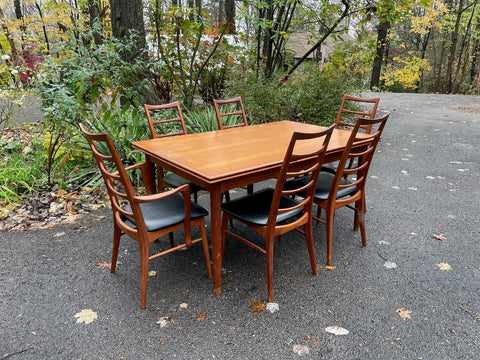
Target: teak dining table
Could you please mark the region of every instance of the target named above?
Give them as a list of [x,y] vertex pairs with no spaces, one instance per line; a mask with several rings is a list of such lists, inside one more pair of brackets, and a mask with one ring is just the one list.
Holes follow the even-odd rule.
[[[280,168],[293,132],[317,132],[325,128],[320,126],[290,121],[279,121],[229,129],[138,141],[132,143],[133,147],[145,153],[147,163],[154,163],[179,175],[189,180],[210,192],[210,206],[214,293],[218,296],[221,292],[221,268],[223,259],[221,257],[221,208],[222,192],[276,177]],[[350,135],[350,131],[335,129],[327,149],[325,163],[339,159]],[[153,166],[148,167],[153,173]],[[149,177],[155,180],[155,175]],[[148,184],[154,188],[155,184]]]

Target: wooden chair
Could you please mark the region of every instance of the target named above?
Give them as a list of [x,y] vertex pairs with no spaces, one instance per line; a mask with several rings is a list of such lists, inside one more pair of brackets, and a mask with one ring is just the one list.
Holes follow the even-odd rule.
[[[187,134],[185,123],[179,102],[178,101],[172,103],[160,105],[152,105],[144,104],[144,106],[152,139],[172,136],[183,135]],[[157,173],[159,190],[162,190],[167,187],[171,187],[175,188],[187,184],[190,186],[190,190],[194,197],[194,201],[198,202],[198,192],[203,189],[199,186],[180,176],[171,172],[167,173],[157,165]]]
[[[344,94],[335,123],[335,128],[339,128],[344,127],[344,128],[353,129],[358,117],[362,117],[371,119],[375,118],[380,98],[362,98]],[[362,128],[368,135],[371,131],[371,127],[367,126],[362,126]]]
[[[209,250],[204,218],[209,213],[205,209],[191,202],[189,186],[185,185],[166,192],[154,194],[154,189],[147,188],[147,195],[138,195],[128,176],[128,172],[139,169],[146,185],[149,181],[146,162],[129,166],[125,168],[111,140],[107,134],[94,134],[87,132],[82,124],[79,125],[91,148],[104,180],[110,198],[113,214],[114,227],[111,269],[111,273],[115,272],[121,234],[126,234],[138,242],[140,253],[140,268],[141,308],[145,308],[147,287],[148,261],[180,249],[189,248],[194,244],[201,241],[202,243],[208,276],[212,278]],[[170,234],[170,248],[150,256],[150,244],[166,234]],[[172,232],[184,228],[184,242],[174,247]],[[190,226],[198,226],[200,231],[200,238],[192,240]]]
[[[220,100],[214,99],[213,101],[215,109],[216,117],[219,130],[223,130],[237,127],[248,126],[246,115],[241,97],[231,98],[232,99]],[[253,184],[251,184],[246,186],[247,193],[249,194],[253,193]],[[224,193],[226,201],[230,201],[230,195],[228,191]]]
[[[335,128],[338,128],[351,130],[354,128],[356,120],[360,117],[374,119],[375,118],[380,98],[362,98],[344,94],[335,123]],[[338,161],[325,164],[322,167],[322,171],[327,171],[335,173],[338,165]],[[372,127],[364,126],[361,128],[363,132],[370,134]],[[353,161],[351,161],[345,166],[352,167],[354,166]]]
[[217,121],[219,131],[220,130],[244,126],[248,126],[248,124],[243,104],[241,97],[237,97],[232,99],[220,100],[213,99]]
[[[241,242],[266,255],[267,269],[268,297],[270,303],[273,299],[273,251],[275,238],[289,231],[296,229],[303,233],[306,239],[310,257],[311,266],[313,274],[317,273],[312,231],[312,217],[313,197],[318,176],[327,146],[333,130],[333,125],[326,130],[316,133],[294,133],[292,137],[284,158],[283,163],[278,175],[275,189],[268,188],[226,203],[222,205],[223,214],[222,223],[222,260],[225,246],[226,234],[230,235]],[[265,238],[265,249],[226,229],[228,220],[236,220],[250,227]],[[288,190],[284,189],[285,180],[301,176],[306,181],[297,187],[292,187]],[[307,153],[300,153],[301,146],[308,142],[316,144],[315,151]],[[292,197],[299,193],[306,193],[305,197]],[[303,231],[299,229],[303,226]]]
[[[312,217],[315,221],[326,224],[327,252],[327,264],[332,265],[332,248],[333,226],[335,211],[340,208],[346,206],[355,210],[354,227],[355,231],[360,227],[363,246],[366,246],[365,217],[366,208],[365,195],[365,185],[369,170],[375,150],[390,113],[388,113],[377,119],[359,118],[356,123],[340,160],[336,173],[321,171],[318,178],[314,199],[314,203],[318,206],[317,216]],[[374,126],[378,128],[368,139],[358,140],[356,136],[360,128],[365,127],[371,128]],[[345,166],[349,160],[356,158],[356,166],[352,168]],[[325,220],[320,219],[322,208],[326,211]],[[287,189],[294,184],[287,184]],[[303,179],[297,180],[302,184]]]

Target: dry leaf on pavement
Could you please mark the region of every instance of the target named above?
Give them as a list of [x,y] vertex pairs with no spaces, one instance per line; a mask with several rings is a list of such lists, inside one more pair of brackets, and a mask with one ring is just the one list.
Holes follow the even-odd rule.
[[346,329],[342,327],[336,326],[330,326],[326,328],[325,327],[325,331],[332,334],[337,335],[345,335],[349,333],[350,332]]
[[404,320],[412,318],[410,316],[411,311],[407,310],[403,308],[400,308],[396,310],[396,311],[400,317]]
[[96,266],[99,268],[103,269],[107,268],[111,268],[111,263],[108,263],[104,262],[102,263],[96,263]]
[[205,320],[208,316],[208,314],[202,311],[201,312],[197,314],[197,318],[196,319],[197,321],[201,321]]
[[263,301],[252,301],[250,306],[249,307],[249,308],[254,310],[254,312],[260,312],[264,310],[265,305]]
[[438,266],[440,270],[446,271],[450,271],[451,270],[451,266],[449,264],[445,263],[442,262],[442,263],[437,264],[437,266]]
[[91,309],[83,309],[82,311],[74,315],[75,319],[76,317],[77,319],[76,323],[80,323],[85,322],[83,323],[88,324],[92,322],[96,319],[97,319],[97,313]]

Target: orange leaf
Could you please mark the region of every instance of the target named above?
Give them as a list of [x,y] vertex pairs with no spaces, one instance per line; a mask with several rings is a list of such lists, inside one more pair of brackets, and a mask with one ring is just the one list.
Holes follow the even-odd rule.
[[401,309],[397,309],[396,311],[400,317],[404,320],[412,318],[410,316],[411,311],[407,310],[403,309],[405,308],[399,308]]
[[325,269],[329,270],[333,270],[337,268],[334,266],[328,265],[324,267],[326,268]]
[[260,301],[252,301],[250,306],[248,307],[254,310],[254,312],[259,312],[263,311],[265,306],[264,302]]
[[108,263],[104,262],[102,263],[96,263],[96,266],[99,268],[103,269],[107,268],[111,268],[111,263]]
[[208,314],[207,314],[202,311],[201,312],[197,314],[197,321],[201,321],[205,320],[208,316]]

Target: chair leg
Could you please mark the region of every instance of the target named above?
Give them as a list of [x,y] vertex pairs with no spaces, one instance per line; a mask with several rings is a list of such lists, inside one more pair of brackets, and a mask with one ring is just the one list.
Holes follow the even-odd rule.
[[267,272],[267,276],[268,296],[268,302],[272,302],[273,300],[273,260],[274,238],[273,238],[266,240],[266,252]]
[[366,241],[365,220],[365,209],[363,206],[364,203],[362,198],[356,203],[357,209],[357,216],[359,224],[363,246],[367,245]]
[[210,258],[210,254],[208,244],[208,240],[205,225],[204,219],[202,219],[202,222],[199,226],[200,233],[202,240],[202,245],[206,264],[208,276],[210,278],[212,278],[212,270]]
[[195,204],[196,203],[198,203],[198,192],[194,192],[193,195]]
[[313,240],[312,223],[311,221],[304,225],[305,237],[306,237],[307,245],[309,253],[311,264],[312,270],[312,272],[315,276],[317,273],[317,266],[316,262],[314,244]]
[[174,244],[174,240],[173,233],[169,233],[170,248],[171,247],[172,249],[175,245]]
[[317,206],[317,218],[320,219],[321,217],[322,208],[319,206]]
[[326,210],[326,227],[327,249],[327,265],[331,266],[332,264],[332,246],[333,228],[333,224],[334,220],[335,210]]
[[222,198],[225,197],[225,201],[228,202],[230,201],[230,195],[228,190],[222,193]]
[[114,273],[116,269],[116,265],[118,256],[119,247],[121,235],[122,235],[121,230],[114,220],[114,230],[113,241],[112,250],[111,269],[111,273]]
[[247,194],[252,194],[254,189],[253,184],[249,184],[251,185],[247,185]]
[[146,301],[147,287],[148,277],[149,247],[149,243],[145,244],[140,240],[139,248],[140,252],[140,274],[141,286],[140,284],[141,290],[141,307],[143,310],[146,306]]

